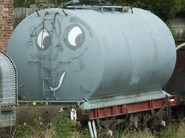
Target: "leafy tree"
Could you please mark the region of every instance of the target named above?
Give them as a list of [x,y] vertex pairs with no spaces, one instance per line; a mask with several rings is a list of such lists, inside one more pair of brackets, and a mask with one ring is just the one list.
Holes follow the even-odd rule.
[[109,0],[112,4],[116,5],[129,6],[137,7],[152,11],[154,13],[162,19],[165,20],[175,17],[175,15],[181,13],[185,13],[185,0]]
[[29,7],[29,5],[34,3],[36,1],[34,0],[14,0],[13,2],[13,6],[16,7]]
[[[168,19],[175,17],[175,16],[180,14],[185,15],[185,0],[106,0],[108,1],[114,5],[129,6],[137,7],[152,11],[155,14],[165,21]],[[32,4],[36,3],[36,0],[14,0],[14,7],[29,7],[30,4]],[[61,5],[61,3],[65,3],[71,0],[44,0],[47,2],[52,3],[56,5]]]
[[42,2],[44,2],[52,4],[59,5],[59,6],[63,3],[65,3],[71,0],[39,0],[41,1],[37,0],[14,0],[13,2],[13,6],[16,7],[29,7],[31,3],[32,4],[37,4],[37,5]]

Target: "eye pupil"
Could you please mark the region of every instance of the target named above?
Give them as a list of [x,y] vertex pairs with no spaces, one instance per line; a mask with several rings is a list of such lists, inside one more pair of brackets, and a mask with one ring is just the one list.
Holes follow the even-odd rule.
[[51,43],[51,37],[50,36],[46,36],[43,41],[43,46],[45,47],[49,47],[49,46]]
[[84,39],[83,40],[83,35],[81,34],[77,36],[76,41],[77,46],[78,45],[82,44]]

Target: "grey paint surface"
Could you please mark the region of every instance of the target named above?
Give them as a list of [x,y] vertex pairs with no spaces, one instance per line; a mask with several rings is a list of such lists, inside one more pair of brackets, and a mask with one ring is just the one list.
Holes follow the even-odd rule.
[[17,96],[17,77],[16,68],[13,62],[9,56],[5,53],[1,51],[0,52],[0,128],[3,127],[5,127],[14,126],[16,122],[16,114]]
[[[126,13],[107,11],[104,12],[91,10],[64,10],[69,16],[65,16],[61,9],[47,9],[39,11],[40,17],[35,13],[24,19],[14,31],[8,43],[7,52],[13,59],[17,67],[19,75],[19,96],[28,99],[44,99],[42,81],[42,64],[41,53],[47,54],[52,49],[54,85],[48,82],[47,84],[47,88],[56,88],[56,95],[57,99],[79,100],[84,98],[93,99],[105,97],[137,93],[142,92],[151,92],[160,91],[165,84],[169,79],[173,71],[176,59],[175,43],[170,31],[164,23],[157,17],[151,13],[140,9],[134,8],[134,14],[130,12]],[[38,38],[43,26],[43,17],[46,11],[49,12],[47,19],[53,19],[55,12],[59,12],[56,17],[55,27],[54,32],[49,32],[45,34],[43,44],[43,49],[39,45]],[[75,40],[70,42],[69,37],[68,38],[70,32],[75,26],[82,31],[80,33],[76,33]],[[52,20],[47,20],[45,26],[45,30],[52,30]],[[50,99],[54,99],[53,92],[46,92],[46,97]]]
[[130,94],[119,96],[117,96],[109,98],[105,98],[97,99],[86,102],[85,102],[82,104],[81,105],[82,108],[87,110],[99,108],[105,107],[109,107],[119,105],[129,104],[134,103],[146,101],[150,100],[154,100],[159,99],[167,97],[165,96],[171,97],[171,95],[162,90],[158,91],[154,91],[144,92]]

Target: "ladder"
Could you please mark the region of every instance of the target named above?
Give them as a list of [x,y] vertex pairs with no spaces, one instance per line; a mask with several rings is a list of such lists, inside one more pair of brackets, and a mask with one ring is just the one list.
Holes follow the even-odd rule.
[[[54,13],[54,18],[47,18],[47,17],[49,14],[49,12],[46,12],[44,15],[43,26],[42,30],[41,45],[41,66],[42,84],[43,94],[45,99],[48,100],[49,98],[45,95],[48,94],[53,93],[54,99],[58,99],[56,97],[56,92],[54,88],[54,84],[55,80],[54,75],[53,58],[53,46],[52,44],[55,27],[55,24],[56,16],[58,13],[59,12]],[[50,38],[51,38],[49,43],[45,43],[50,46],[47,47],[44,51],[44,36],[46,33],[49,34]],[[46,28],[47,26],[47,30]]]

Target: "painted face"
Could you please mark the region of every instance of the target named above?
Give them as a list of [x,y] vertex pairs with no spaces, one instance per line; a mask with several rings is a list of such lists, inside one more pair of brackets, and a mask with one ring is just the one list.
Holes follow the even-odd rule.
[[[27,48],[32,50],[28,50],[30,53],[30,61],[33,61],[32,64],[35,65],[39,63],[39,69],[41,73],[40,80],[43,80],[44,89],[48,89],[54,93],[58,91],[62,87],[63,83],[67,77],[74,72],[79,72],[83,70],[85,66],[84,61],[80,58],[87,52],[89,44],[88,43],[85,36],[87,35],[92,36],[88,28],[82,21],[75,17],[71,17],[67,24],[62,24],[61,19],[56,18],[55,25],[53,25],[53,22],[48,23],[43,27],[42,23],[36,27],[32,27],[30,32],[30,41],[26,45]],[[33,62],[37,60],[38,62]],[[42,79],[47,78],[49,79]]]

